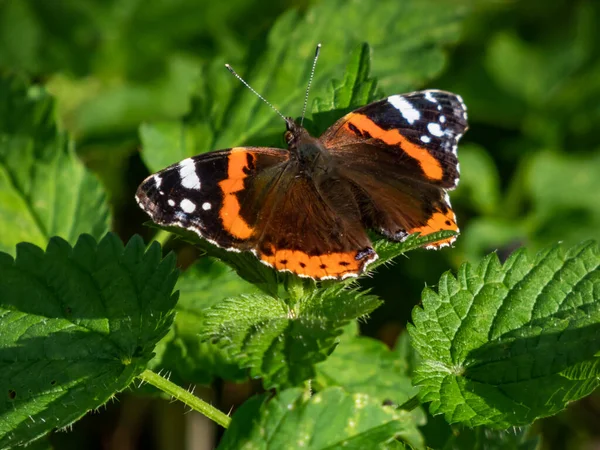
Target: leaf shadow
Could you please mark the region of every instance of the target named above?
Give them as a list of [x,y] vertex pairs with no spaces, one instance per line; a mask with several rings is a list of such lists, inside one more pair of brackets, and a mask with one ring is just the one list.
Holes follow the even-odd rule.
[[489,407],[505,415],[511,425],[527,424],[538,418],[553,414],[565,408],[567,403],[589,394],[600,384],[597,374],[600,366],[600,359],[596,356],[600,351],[600,323],[594,323],[580,327],[567,329],[570,321],[567,317],[560,319],[549,319],[554,322],[551,326],[546,319],[541,319],[530,324],[525,331],[531,334],[542,329],[544,322],[557,330],[533,336],[521,337],[512,332],[499,339],[470,352],[465,359],[465,369],[461,376],[465,383],[464,388],[484,400]]

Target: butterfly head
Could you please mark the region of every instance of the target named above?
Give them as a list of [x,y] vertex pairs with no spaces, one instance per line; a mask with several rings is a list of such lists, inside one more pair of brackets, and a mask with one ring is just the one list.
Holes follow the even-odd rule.
[[284,134],[284,138],[289,149],[293,152],[298,149],[302,147],[304,143],[312,143],[312,141],[317,141],[317,139],[313,138],[309,133],[303,126],[298,124],[289,116],[286,120],[286,130]]
[[284,138],[289,148],[295,147],[298,142],[302,136],[308,136],[308,132],[302,126],[297,124],[292,117],[286,117],[286,130],[284,134]]
[[[291,118],[286,118],[286,130],[284,137],[293,158],[297,160],[303,168],[302,172],[314,172],[321,166],[325,167],[328,154],[327,150],[321,142],[316,138],[312,137],[304,127],[298,124]],[[323,162],[321,165],[319,161]]]

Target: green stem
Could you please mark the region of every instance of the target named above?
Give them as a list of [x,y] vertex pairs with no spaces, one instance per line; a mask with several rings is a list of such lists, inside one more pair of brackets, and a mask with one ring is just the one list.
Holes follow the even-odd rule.
[[413,411],[416,407],[420,405],[420,403],[416,395],[407,400],[406,402],[396,408],[399,410]]
[[164,392],[181,401],[188,406],[204,415],[224,428],[228,428],[231,418],[216,408],[209,404],[182,388],[150,370],[147,369],[139,375],[139,378],[152,385]]
[[159,230],[155,236],[154,236],[153,240],[156,241],[161,244],[161,247],[164,247],[166,243],[170,238],[172,234],[168,231],[164,230]]

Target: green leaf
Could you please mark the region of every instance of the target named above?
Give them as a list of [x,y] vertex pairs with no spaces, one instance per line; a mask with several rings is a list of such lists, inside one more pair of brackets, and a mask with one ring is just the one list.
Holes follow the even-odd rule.
[[0,76],[0,227],[3,231],[0,235],[0,251],[12,252],[18,242],[27,241],[39,246],[45,246],[52,235],[58,235],[73,244],[81,233],[89,233],[96,239],[107,233],[110,220],[108,207],[102,186],[74,155],[72,143],[65,134],[57,130],[54,118],[53,101],[42,89],[35,87],[28,88],[22,80],[16,77]]
[[174,305],[177,299],[172,293],[177,277],[173,257],[162,259],[160,245],[154,244],[146,251],[142,238],[134,237],[125,247],[115,235],[109,234],[98,243],[89,235],[82,235],[73,248],[61,238],[52,238],[45,252],[31,243],[18,244],[16,260],[6,253],[0,253],[0,383],[3,388],[0,398],[0,447],[23,444],[53,429],[66,426],[90,410],[99,407],[117,392],[127,387],[136,375],[144,370],[156,343],[164,336],[172,322]]
[[264,395],[250,399],[234,414],[231,425],[226,432],[219,447],[220,450],[245,448],[268,449],[272,450],[293,448],[322,449],[404,448],[393,445],[396,437],[417,449],[423,449],[424,445],[409,413],[383,406],[377,401],[364,394],[348,394],[338,388],[331,388],[309,397],[300,389],[289,389],[272,398]]
[[[261,56],[251,55],[245,66],[234,61],[217,60],[205,67],[193,110],[184,121],[174,125],[158,124],[157,130],[151,130],[153,124],[145,126],[141,134],[144,150],[142,157],[152,171],[156,171],[185,157],[215,149],[244,145],[281,145],[284,127],[280,118],[258,98],[233,78],[223,66],[223,62],[230,62],[252,87],[258,91],[285,115],[300,115],[305,88],[309,76],[316,44],[321,41],[323,45],[311,92],[312,98],[328,98],[332,80],[344,78],[344,65],[348,60],[348,55],[359,45],[368,42],[373,51],[372,72],[384,89],[393,88],[398,93],[415,88],[440,72],[446,61],[444,47],[457,41],[463,17],[468,8],[441,8],[434,0],[405,0],[400,7],[395,0],[384,0],[374,3],[368,3],[357,0],[326,0],[312,6],[303,14],[290,10],[283,14],[271,29]],[[331,118],[321,116],[329,123],[316,123],[318,130],[329,126]],[[357,96],[350,96],[350,100],[358,101],[370,89],[366,86],[365,92]],[[153,142],[171,143],[175,145],[161,148]],[[157,151],[172,157],[157,155]],[[344,100],[349,100],[342,89]]]
[[383,96],[377,89],[377,81],[370,76],[371,52],[369,45],[365,43],[357,47],[353,52],[347,65],[343,81],[332,80],[326,96],[322,98],[317,98],[313,103],[313,117],[316,124],[323,125],[313,134],[320,135],[339,118],[358,107],[365,105]]
[[424,236],[417,234],[413,234],[409,236],[402,242],[394,242],[374,235],[374,248],[379,256],[376,261],[368,266],[368,270],[370,271],[409,251],[419,249],[430,243],[434,242],[456,235],[454,231],[447,230],[434,233]]
[[230,380],[242,379],[246,375],[223,349],[217,345],[209,342],[202,342],[199,333],[204,328],[203,311],[229,297],[255,292],[256,288],[242,279],[221,262],[208,258],[202,258],[180,276],[175,287],[179,292],[179,300],[175,308],[176,314],[173,326],[168,334],[157,344],[156,357],[149,363],[152,369],[166,370],[177,379],[198,384],[209,384],[215,376]]
[[291,288],[290,292],[298,294],[297,298],[286,301],[262,294],[246,295],[225,300],[206,310],[204,320],[205,327],[201,332],[204,339],[219,343],[242,368],[249,368],[251,377],[262,377],[265,388],[295,386],[315,376],[315,364],[324,360],[336,346],[336,338],[348,322],[369,313],[381,304],[377,298],[345,287],[340,284],[324,289],[304,288],[304,282],[299,280],[297,285]]
[[600,252],[596,243],[588,242],[566,250],[559,245],[541,252],[532,261],[522,249],[513,253],[502,266],[495,254],[489,255],[476,267],[464,263],[455,277],[448,273],[442,275],[437,293],[430,289],[423,291],[423,308],[416,308],[413,313],[414,326],[408,328],[415,346],[421,355],[423,361],[416,371],[414,382],[421,387],[419,395],[422,402],[430,402],[431,414],[444,414],[448,423],[461,422],[468,426],[487,425],[498,428],[530,423],[537,418],[557,413],[569,403],[592,392],[599,384],[600,327]]
[[369,337],[351,336],[341,341],[332,354],[323,362],[318,364],[316,382],[320,389],[330,386],[339,386],[352,393],[363,393],[382,402],[391,402],[398,405],[402,404],[417,393],[418,389],[412,386],[411,380],[407,373],[407,367],[404,361],[395,352],[391,350],[382,342]]

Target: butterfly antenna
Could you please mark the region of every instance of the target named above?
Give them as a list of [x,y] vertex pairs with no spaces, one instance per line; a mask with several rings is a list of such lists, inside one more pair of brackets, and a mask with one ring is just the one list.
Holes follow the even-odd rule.
[[321,43],[319,43],[316,48],[313,63],[309,80],[305,96],[303,109],[300,124],[302,127],[307,107],[310,88],[314,77],[315,70],[321,47]]
[[284,115],[269,102],[255,90],[242,78],[235,71],[229,64],[225,64],[225,67],[240,81],[253,93],[260,99],[270,107],[280,116],[287,122],[287,120]]

